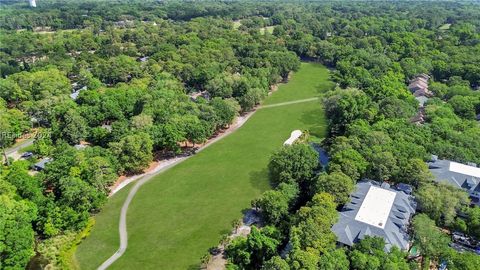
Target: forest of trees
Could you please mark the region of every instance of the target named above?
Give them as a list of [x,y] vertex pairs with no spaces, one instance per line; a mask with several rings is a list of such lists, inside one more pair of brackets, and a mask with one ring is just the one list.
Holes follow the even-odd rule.
[[[54,9],[21,10],[22,6],[17,4],[1,12],[1,18],[9,17],[8,22],[2,24],[0,98],[2,138],[1,147],[5,148],[13,144],[20,134],[28,132],[32,125],[41,129],[33,147],[37,159],[48,157],[52,159],[45,170],[31,177],[28,171],[36,159],[14,163],[1,169],[2,197],[10,203],[2,204],[2,220],[21,220],[25,233],[7,224],[2,230],[2,243],[15,250],[2,249],[2,268],[25,266],[34,253],[34,239],[52,246],[68,243],[65,237],[76,237],[72,233],[83,229],[88,225],[90,214],[99,211],[106,200],[111,186],[120,175],[143,172],[157,154],[166,156],[180,154],[183,143],[200,144],[231,124],[238,114],[252,110],[270,92],[270,86],[285,79],[290,72],[298,69],[300,61],[296,55],[277,43],[275,37],[237,31],[233,31],[231,21],[215,18],[200,18],[189,21],[171,21],[156,17],[156,24],[141,22],[140,18],[135,18],[135,26],[130,28],[117,27],[106,17],[90,18],[107,23],[99,25],[69,21],[67,27],[56,27],[43,20],[41,27],[64,28],[76,28],[71,31],[59,31],[45,34],[31,31],[35,24],[24,31],[9,28],[11,21],[29,19],[19,15],[12,18],[10,13],[20,12],[41,18],[50,18]],[[51,250],[40,245],[46,259],[57,260]],[[119,5],[119,13],[142,6],[139,1],[134,7]],[[90,3],[92,8],[104,13],[104,3]],[[192,98],[193,94],[205,91],[209,94],[205,97]],[[73,146],[79,144],[90,146],[79,152]],[[78,88],[83,88],[74,100],[70,96]],[[11,245],[15,240],[22,241],[23,245]],[[72,6],[64,9],[76,12],[76,8]],[[55,14],[66,15],[63,11]]]
[[[328,228],[337,221],[336,210],[347,201],[356,181],[365,178],[413,185],[424,214],[416,216],[414,238],[426,256],[435,260],[448,260],[450,269],[474,269],[480,259],[467,253],[458,254],[448,247],[448,240],[436,226],[458,230],[480,238],[480,209],[469,207],[467,193],[434,184],[425,162],[431,154],[461,162],[480,162],[480,126],[476,118],[480,113],[480,8],[478,4],[445,2],[433,3],[314,2],[200,1],[193,2],[169,1],[45,1],[35,9],[28,8],[28,2],[3,1],[0,18],[0,148],[6,148],[14,144],[16,138],[36,126],[40,133],[33,146],[35,159],[6,164],[0,168],[0,269],[22,269],[37,252],[61,269],[64,262],[59,256],[57,246],[75,242],[76,233],[88,227],[91,214],[99,211],[106,200],[110,187],[119,176],[143,171],[157,155],[179,155],[184,143],[201,144],[232,123],[237,115],[250,111],[268,94],[271,86],[287,79],[289,73],[299,68],[301,59],[320,62],[330,68],[338,87],[324,96],[324,105],[329,122],[329,136],[323,143],[331,158],[328,168],[319,175],[317,154],[307,145],[297,145],[274,154],[269,167],[273,189],[251,203],[261,210],[267,226],[253,230],[247,238],[239,238],[228,246],[227,252],[232,269],[412,269],[404,253],[395,249],[388,253],[383,252],[383,241],[369,237],[349,251],[335,248],[335,237]],[[435,93],[425,106],[426,123],[416,126],[409,121],[418,111],[418,104],[405,85],[419,72],[432,75],[430,89]],[[53,159],[42,172],[32,175],[28,172],[35,161],[45,156]],[[79,144],[90,145],[81,152],[72,146]],[[273,26],[273,33],[259,31],[265,26]],[[233,23],[236,19],[242,24],[236,29]],[[457,216],[459,212],[467,213],[468,218]],[[204,97],[193,98],[195,93],[202,93]],[[80,89],[77,98],[69,96]]]
[[[270,179],[276,189],[266,192],[251,204],[259,210],[268,225],[245,238],[235,239],[227,247],[227,254],[231,261],[230,269],[368,269],[408,269],[427,268],[430,260],[438,264],[445,261],[450,269],[476,269],[480,262],[479,256],[467,253],[460,253],[449,247],[450,238],[438,227],[466,233],[478,238],[480,207],[471,207],[467,193],[449,186],[435,184],[426,164],[432,154],[460,162],[480,163],[480,126],[477,118],[480,112],[479,72],[480,26],[478,5],[466,12],[467,5],[441,3],[436,5],[411,4],[391,6],[360,4],[319,5],[314,12],[298,9],[273,16],[282,22],[274,28],[273,35],[284,38],[288,48],[303,58],[317,60],[332,68],[334,79],[338,84],[337,89],[326,94],[323,101],[329,122],[329,137],[322,143],[327,149],[331,159],[326,171],[319,174],[314,150],[303,144],[281,150],[271,158]],[[363,178],[413,185],[421,214],[415,216],[412,223],[413,241],[420,248],[425,264],[420,266],[407,260],[407,254],[395,249],[385,254],[383,239],[366,238],[349,250],[335,249],[335,238],[328,229],[336,222],[336,209],[347,202],[356,182]],[[435,93],[425,106],[426,123],[419,125],[413,124],[410,119],[419,111],[419,105],[407,88],[408,82],[420,73],[431,74],[430,88]],[[447,23],[452,26],[447,30],[438,28]],[[302,16],[295,14],[296,10],[302,10]],[[399,11],[408,11],[408,15],[400,14]]]

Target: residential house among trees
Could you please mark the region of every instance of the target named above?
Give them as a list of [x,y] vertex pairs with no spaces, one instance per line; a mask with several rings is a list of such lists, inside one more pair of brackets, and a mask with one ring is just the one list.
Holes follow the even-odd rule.
[[393,245],[403,250],[408,250],[410,246],[410,237],[408,233],[408,229],[411,217],[416,212],[416,203],[413,197],[403,190],[391,188],[389,184],[385,183],[381,184],[377,182],[369,180],[359,181],[356,186],[356,190],[350,197],[350,202],[345,205],[339,214],[339,221],[331,228],[337,237],[337,241],[340,245],[351,246],[366,236],[375,236],[383,238],[386,244],[385,248],[388,252]]
[[423,124],[425,120],[424,121],[425,115],[424,106],[425,104],[433,94],[428,88],[428,81],[430,76],[426,74],[420,74],[414,79],[409,84],[408,88],[418,102],[420,107],[416,115],[412,117],[410,121],[417,124]]
[[430,78],[430,76],[426,74],[421,74],[411,81],[408,87],[408,88],[416,97],[421,96],[433,96],[433,94],[428,88],[428,81]]
[[54,160],[50,158],[45,158],[43,159],[38,162],[34,164],[33,168],[37,171],[41,171],[45,169],[47,162],[48,164],[50,162]]
[[468,192],[472,200],[472,204],[480,205],[480,168],[476,167],[476,164],[470,163],[472,164],[467,165],[448,160],[440,160],[433,155],[432,161],[428,163],[429,168],[432,173],[435,177],[435,181],[440,183],[446,183],[458,188],[464,190]]

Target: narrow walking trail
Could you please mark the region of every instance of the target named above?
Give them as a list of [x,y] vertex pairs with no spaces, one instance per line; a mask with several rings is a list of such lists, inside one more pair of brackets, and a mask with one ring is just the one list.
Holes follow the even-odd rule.
[[119,224],[119,228],[120,244],[119,249],[98,268],[100,270],[106,269],[124,254],[127,248],[128,244],[127,221],[127,216],[128,208],[135,195],[139,189],[142,185],[150,180],[159,173],[166,170],[180,162],[184,161],[187,157],[184,158],[180,158],[164,167],[163,166],[161,170],[157,170],[153,172],[147,173],[135,185],[130,191],[121,209],[120,219]]

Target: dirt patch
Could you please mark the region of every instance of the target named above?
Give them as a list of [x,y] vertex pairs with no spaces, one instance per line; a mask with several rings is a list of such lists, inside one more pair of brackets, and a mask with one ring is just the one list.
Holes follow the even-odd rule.
[[114,184],[110,186],[111,191],[112,190],[115,190],[119,185],[125,181],[128,177],[124,175],[122,175],[117,178],[117,179],[114,183]]

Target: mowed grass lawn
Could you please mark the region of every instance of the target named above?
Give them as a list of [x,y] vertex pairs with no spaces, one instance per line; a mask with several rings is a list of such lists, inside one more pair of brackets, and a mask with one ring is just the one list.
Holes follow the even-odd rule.
[[[217,245],[222,235],[230,231],[232,221],[242,216],[242,210],[250,207],[250,201],[269,188],[267,173],[267,164],[272,153],[279,148],[294,129],[307,129],[317,137],[325,136],[326,122],[319,100],[309,102],[259,109],[240,129],[202,151],[193,157],[163,173],[142,186],[131,203],[128,214],[128,224],[129,244],[126,253],[110,269],[197,269],[202,255],[211,247]],[[121,206],[118,201],[126,197],[125,191],[112,198],[100,214],[90,236],[78,248],[76,257],[82,269],[95,269],[118,248],[118,218]],[[315,97],[334,86],[328,79],[328,71],[321,65],[310,63],[303,63],[300,70],[294,74],[290,82],[280,86],[278,91],[266,99],[265,104],[273,104]]]

